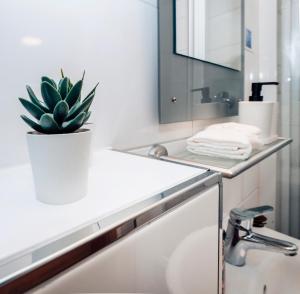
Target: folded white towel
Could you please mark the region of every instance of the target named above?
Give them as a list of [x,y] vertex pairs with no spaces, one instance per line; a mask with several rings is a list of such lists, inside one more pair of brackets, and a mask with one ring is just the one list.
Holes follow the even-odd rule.
[[187,140],[187,143],[199,143],[212,144],[218,146],[242,148],[248,148],[251,144],[249,139],[248,136],[239,131],[235,130],[223,129],[225,130],[211,129],[205,129],[205,130],[198,133],[192,137]]
[[199,155],[203,155],[213,157],[225,158],[232,159],[245,160],[249,158],[251,154],[252,148],[250,147],[247,149],[241,149],[237,152],[229,151],[218,151],[206,149],[197,148],[188,145],[187,148],[188,151],[195,154]]
[[241,159],[243,160],[249,158],[253,149],[259,148],[263,145],[263,141],[261,139],[261,132],[259,128],[253,126],[235,123],[226,123],[222,124],[216,124],[208,127],[187,140],[187,150],[193,153],[197,154],[235,159]]
[[258,127],[246,124],[237,123],[233,122],[229,122],[227,123],[212,124],[206,128],[207,130],[212,129],[216,129],[220,130],[225,129],[241,131],[244,133],[250,134],[261,135],[262,132],[261,131]]
[[233,122],[228,122],[230,123],[226,123],[214,124],[207,127],[206,130],[218,130],[222,131],[227,130],[235,130],[240,132],[247,136],[250,141],[251,144],[253,149],[260,149],[264,144],[264,142],[262,138],[262,132],[258,127],[246,124],[237,123]]

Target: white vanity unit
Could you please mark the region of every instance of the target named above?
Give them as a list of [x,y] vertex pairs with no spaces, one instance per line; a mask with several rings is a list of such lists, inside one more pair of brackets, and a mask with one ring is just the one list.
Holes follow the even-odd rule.
[[[32,181],[30,166],[24,166],[0,171],[0,182],[2,193],[0,212],[1,247],[0,254],[0,293],[71,293],[222,293],[221,226],[222,228],[221,179],[219,174],[206,170],[152,159],[116,151],[105,150],[95,154],[90,170],[88,195],[81,201],[68,205],[56,206],[39,203],[35,198]],[[194,248],[193,264],[184,257],[188,248]],[[198,273],[191,285],[189,277],[196,269]],[[183,273],[182,269],[182,263],[186,265]]]

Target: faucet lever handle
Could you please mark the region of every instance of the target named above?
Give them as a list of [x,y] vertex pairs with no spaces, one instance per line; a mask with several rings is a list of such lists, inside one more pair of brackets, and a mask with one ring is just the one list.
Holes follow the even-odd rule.
[[266,206],[261,206],[248,209],[244,210],[242,210],[238,208],[232,209],[230,212],[230,219],[236,221],[240,221],[240,222],[253,219],[258,216],[264,215],[266,213],[271,212],[274,210],[272,206],[264,205]]

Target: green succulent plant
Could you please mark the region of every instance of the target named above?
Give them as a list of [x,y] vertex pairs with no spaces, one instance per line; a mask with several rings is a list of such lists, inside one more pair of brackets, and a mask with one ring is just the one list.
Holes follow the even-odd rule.
[[81,99],[81,92],[85,73],[83,73],[83,78],[73,85],[69,78],[64,76],[63,71],[61,71],[62,77],[57,85],[52,78],[44,76],[41,79],[41,92],[43,101],[39,100],[30,86],[27,85],[26,87],[30,100],[19,98],[20,102],[25,108],[36,120],[29,119],[26,115],[21,115],[21,117],[31,128],[40,133],[49,134],[71,133],[76,131],[86,123],[90,117],[91,113],[89,110],[95,95],[96,89],[99,83],[92,89],[84,99]]

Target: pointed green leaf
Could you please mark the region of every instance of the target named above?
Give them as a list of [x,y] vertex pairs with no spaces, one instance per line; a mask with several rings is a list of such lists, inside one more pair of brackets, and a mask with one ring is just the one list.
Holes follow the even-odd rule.
[[41,78],[42,82],[47,82],[51,85],[56,89],[57,89],[57,86],[54,80],[46,76],[44,76]]
[[60,69],[62,80],[64,77],[64,75],[62,67],[61,70]]
[[[80,100],[79,102],[78,100],[72,107],[69,111],[68,116],[66,117],[71,116],[81,104]],[[67,119],[69,118],[65,118]]]
[[94,93],[86,100],[81,103],[77,103],[70,111],[66,119],[66,120],[70,120],[76,117],[79,113],[83,112],[87,112],[89,108],[92,103],[95,93]]
[[80,128],[83,124],[84,119],[86,115],[84,112],[79,113],[74,119],[63,123],[62,125],[63,129],[63,132],[68,133],[74,132],[75,131]]
[[90,95],[94,94],[99,84],[99,81],[96,85],[90,92],[83,101],[89,98]]
[[27,85],[26,88],[31,101],[37,106],[43,110],[45,112],[49,112],[49,109],[44,105],[43,105],[41,101],[39,101],[35,94],[30,86]]
[[84,119],[83,124],[86,124],[91,115],[91,112],[87,112]]
[[26,110],[33,116],[34,116],[38,121],[41,117],[45,112],[40,108],[31,102],[22,98],[19,98],[19,100]]
[[59,86],[59,92],[61,96],[62,99],[65,99],[68,93],[69,87],[68,89],[69,85],[69,80],[66,76],[62,81]]
[[40,120],[40,124],[43,129],[46,133],[54,134],[59,133],[61,133],[60,129],[58,125],[54,119],[52,115],[47,113],[48,114],[43,114]]
[[58,123],[57,124],[61,125],[64,121],[67,116],[69,111],[69,107],[67,103],[63,100],[56,105],[54,109],[53,116],[54,120]]
[[56,89],[50,84],[47,82],[42,82],[41,87],[41,92],[46,105],[47,105],[50,111],[53,112],[54,109],[57,103],[62,100],[61,96],[60,95]]
[[85,108],[85,112],[88,112],[92,104],[93,98],[94,100],[95,93],[94,93],[90,95],[91,96],[82,103],[84,103],[88,101],[92,101],[91,102],[87,104],[89,105]]
[[58,84],[58,89],[60,92],[61,84],[64,79],[60,79],[59,83]]
[[82,86],[82,79],[75,84],[69,92],[65,100],[68,104],[70,108],[80,99],[80,97]]
[[68,92],[72,89],[73,85],[71,81],[69,79]]
[[36,131],[41,133],[45,133],[44,132],[41,126],[37,123],[33,121],[26,116],[25,115],[21,115],[21,117],[26,124]]

